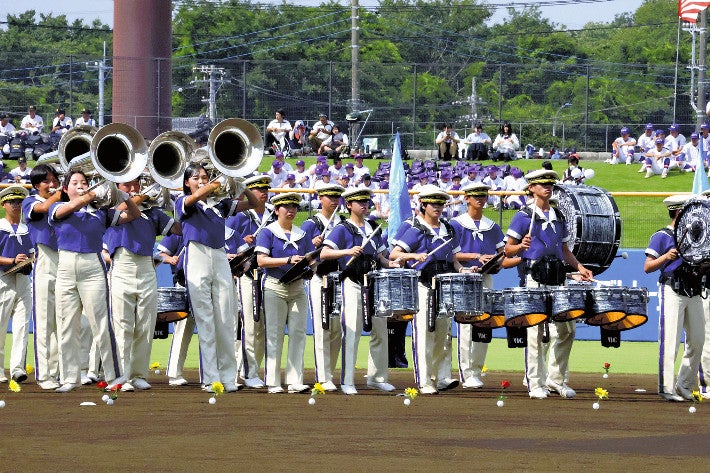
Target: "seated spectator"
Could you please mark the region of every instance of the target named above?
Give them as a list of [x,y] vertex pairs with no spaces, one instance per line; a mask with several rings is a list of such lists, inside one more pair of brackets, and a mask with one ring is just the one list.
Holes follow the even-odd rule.
[[51,133],[61,135],[65,134],[73,125],[72,117],[66,117],[64,109],[58,108],[56,111],[56,116],[53,121],[52,126]]
[[452,130],[452,126],[449,124],[445,124],[444,128],[438,135],[435,140],[438,152],[438,160],[450,160],[458,158],[458,144],[460,140],[458,134]]
[[303,120],[297,120],[293,126],[293,129],[289,133],[289,145],[293,151],[301,151],[304,155],[308,150],[308,131],[306,126]]
[[288,174],[288,172],[283,170],[283,163],[280,161],[275,159],[272,163],[271,170],[267,173],[272,180],[271,185],[272,188],[281,188],[285,181]]
[[671,152],[664,147],[664,138],[660,137],[657,137],[655,143],[655,149],[648,151],[645,155],[645,160],[643,168],[638,171],[641,172],[646,171],[645,178],[650,178],[651,176],[661,174],[662,178],[666,178],[671,161]]
[[[373,200],[375,208],[372,215],[378,218],[385,220],[389,218],[390,208],[390,199],[389,194],[385,192],[386,193],[375,193]],[[388,190],[389,186],[387,181],[381,181],[378,186],[380,190]]]
[[487,134],[483,132],[483,128],[482,124],[478,123],[474,126],[474,131],[471,133],[464,139],[463,144],[467,147],[466,152],[465,159],[472,161],[480,161],[489,159],[488,147],[492,145],[492,139]]
[[287,145],[288,134],[292,129],[290,122],[285,119],[285,113],[283,109],[279,109],[275,111],[275,119],[268,124],[266,129],[265,146],[270,153],[274,154],[278,151],[284,151],[289,149]]
[[612,164],[617,164],[624,161],[627,165],[633,163],[634,159],[633,150],[636,144],[635,138],[631,137],[629,129],[627,127],[623,127],[620,131],[621,136],[615,139],[612,143],[612,154],[610,159],[606,160],[607,163]]
[[86,126],[96,127],[97,125],[95,120],[91,116],[91,111],[85,107],[81,112],[81,117],[78,118],[75,123],[76,127],[81,125]]
[[[512,167],[508,176],[504,177],[504,190],[511,191],[524,192],[527,188],[527,182],[522,171],[516,167]],[[525,195],[510,195],[506,197],[505,202],[508,209],[521,209],[526,203],[526,199]]]
[[364,158],[362,154],[356,154],[354,157],[354,167],[353,169],[357,184],[359,184],[365,174],[371,175],[370,169],[364,165]]
[[302,160],[298,160],[296,163],[296,169],[294,172],[297,184],[298,184],[303,188],[311,188],[310,175],[309,171],[305,170],[305,162]]
[[28,114],[22,119],[21,123],[20,128],[30,133],[42,133],[44,124],[42,117],[36,113],[36,106],[30,105],[28,110]]
[[508,161],[515,160],[517,156],[516,152],[520,146],[519,141],[512,129],[512,126],[508,121],[500,127],[499,133],[494,141],[492,146],[494,150],[492,158],[494,162],[499,160]]
[[333,125],[332,130],[332,134],[324,140],[318,150],[318,155],[325,155],[329,157],[339,156],[344,153],[347,154],[349,143],[348,136],[340,130],[339,125]]
[[576,154],[570,156],[568,160],[569,167],[564,171],[562,180],[563,184],[576,185],[580,185],[584,184],[585,176],[583,168],[579,166],[579,159]]
[[326,114],[321,113],[319,116],[319,121],[315,123],[310,132],[308,138],[311,149],[316,150],[320,149],[321,144],[332,134],[333,122],[329,120]]
[[18,167],[11,170],[8,174],[8,181],[18,183],[26,184],[30,183],[30,176],[32,168],[28,166],[26,158],[24,156],[17,158]]
[[[635,148],[636,151],[643,154],[652,149],[655,148],[655,138],[654,127],[652,123],[647,123],[644,128],[644,132],[638,139]],[[643,155],[640,159],[643,160]]]
[[[505,184],[503,178],[499,177],[499,170],[497,166],[493,165],[488,165],[485,170],[487,174],[487,176],[483,178],[482,183],[489,186],[491,191],[498,191],[503,190]],[[501,198],[499,195],[495,195],[488,193],[487,205],[492,205],[495,209],[499,209],[501,205]]]
[[670,136],[675,140],[677,144],[677,148],[682,148],[687,142],[685,136],[680,133],[680,126],[676,124],[672,124],[669,128],[669,132]]
[[8,115],[3,113],[4,114],[0,114],[0,134],[8,135],[9,136],[13,135],[15,131],[15,127],[10,123]]
[[695,132],[690,134],[691,141],[686,144],[679,155],[683,155],[683,161],[690,166],[690,170],[695,171],[698,166],[702,166],[707,172],[708,168],[707,159],[704,163],[701,158],[699,143],[699,134]]

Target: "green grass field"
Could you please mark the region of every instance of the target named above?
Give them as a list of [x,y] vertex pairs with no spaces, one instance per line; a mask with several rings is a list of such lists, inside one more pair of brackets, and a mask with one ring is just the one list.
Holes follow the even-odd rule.
[[[656,374],[658,369],[658,345],[653,342],[622,342],[621,347],[617,349],[602,347],[598,341],[575,341],[571,356],[570,369],[574,372],[603,372],[602,366],[606,362],[611,363],[611,372],[622,373]],[[491,371],[524,372],[524,353],[522,349],[508,349],[505,339],[493,339],[488,351],[486,365]],[[154,341],[151,362],[160,362],[163,367],[167,364],[171,338]],[[190,345],[186,362],[186,368],[196,369],[198,365],[198,351],[197,334]],[[357,367],[366,368],[369,337],[361,337],[358,354]],[[307,339],[305,365],[307,369],[314,369],[313,348],[313,339],[310,335]],[[5,360],[5,369],[8,369],[11,339],[9,334],[6,341]],[[34,356],[32,338],[30,337],[27,359],[28,364],[33,365]],[[453,367],[457,369],[456,347],[457,339],[453,338]],[[406,345],[411,372],[411,343],[409,337]],[[283,367],[285,363],[287,350],[284,349]]]

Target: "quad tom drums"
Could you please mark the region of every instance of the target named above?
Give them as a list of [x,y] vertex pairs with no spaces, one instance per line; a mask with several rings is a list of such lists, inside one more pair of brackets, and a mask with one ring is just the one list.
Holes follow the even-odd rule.
[[551,319],[556,322],[565,322],[575,320],[585,315],[593,303],[592,284],[588,283],[569,283],[567,286],[551,288],[552,303],[551,308]]
[[459,323],[472,323],[482,321],[490,317],[484,310],[482,275],[475,273],[448,273],[435,276],[435,287],[438,303],[438,317],[452,317]]
[[373,293],[374,317],[389,317],[410,319],[413,314],[417,313],[419,308],[418,291],[418,272],[412,269],[396,268],[392,269],[372,271],[367,274],[366,284],[373,286]]
[[512,328],[521,328],[532,327],[544,322],[548,319],[548,315],[551,311],[550,304],[550,292],[542,288],[538,288],[517,287],[503,290],[505,309],[505,326]]
[[157,298],[157,322],[174,322],[187,318],[189,313],[186,287],[159,287]]

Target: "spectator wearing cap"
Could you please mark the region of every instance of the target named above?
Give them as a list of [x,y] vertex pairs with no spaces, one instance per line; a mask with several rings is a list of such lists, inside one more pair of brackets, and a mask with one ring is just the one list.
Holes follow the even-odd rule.
[[[703,307],[703,300],[701,295],[704,290],[702,283],[689,266],[680,256],[676,247],[674,233],[680,211],[689,199],[690,195],[674,195],[664,199],[671,221],[669,227],[657,231],[652,235],[645,251],[646,257],[643,270],[647,273],[659,271],[659,284],[658,295],[660,302],[659,333],[659,360],[658,393],[664,400],[673,401],[693,400],[692,393],[698,382],[698,367],[701,360],[706,331]],[[676,379],[675,370],[678,348],[682,333],[686,334],[682,360]]]
[[620,131],[621,136],[615,139],[612,143],[612,153],[611,158],[605,161],[610,164],[617,164],[624,161],[627,164],[633,164],[633,157],[630,157],[628,151],[633,150],[636,144],[635,138],[631,137],[629,128],[623,127]]
[[303,154],[308,151],[307,147],[308,143],[307,136],[307,128],[303,120],[298,119],[294,124],[292,129],[289,133],[289,146],[298,154]]
[[448,169],[441,171],[439,181],[438,179],[438,184],[441,189],[445,190],[449,190],[453,184],[452,179],[453,173]]
[[[528,186],[527,182],[522,171],[516,167],[512,167],[508,176],[504,177],[504,190],[514,192],[521,192],[526,190]],[[506,206],[510,209],[519,209],[525,206],[526,200],[525,195],[508,195],[505,199]]]
[[308,172],[312,179],[311,178],[312,182],[315,178],[315,173],[317,168],[323,166],[327,167],[327,158],[324,156],[317,156],[316,161],[315,163],[310,166],[309,165]]
[[331,171],[333,179],[339,180],[343,176],[347,174],[346,170],[341,158],[338,156],[333,158],[333,164],[329,167],[330,173]]
[[[7,382],[4,368],[5,364],[5,345],[8,323],[12,319],[13,336],[12,349],[10,359],[10,370],[12,379],[19,383],[27,379],[26,366],[26,352],[32,307],[32,290],[29,271],[18,271],[12,274],[0,276],[0,331],[0,382]],[[0,274],[30,259],[34,252],[28,229],[22,218],[22,202],[28,195],[28,191],[21,186],[13,185],[0,191],[0,205],[6,214],[0,221]]]
[[519,140],[513,131],[511,123],[505,122],[500,128],[499,132],[494,141],[492,146],[495,151],[492,157],[493,161],[503,160],[505,162],[517,159],[516,151],[520,148]]
[[0,114],[0,134],[2,134],[10,136],[14,134],[15,130],[14,124],[10,123],[9,118],[7,114],[3,113],[4,114]]
[[321,177],[321,181],[326,184],[329,184],[333,180],[331,171],[327,169],[323,169],[322,172]]
[[374,182],[369,174],[364,174],[362,177],[361,181],[355,186],[358,188],[362,188],[372,190],[378,189],[378,185]]
[[20,156],[17,160],[18,166],[10,171],[9,174],[8,179],[12,182],[24,184],[30,183],[30,176],[32,168],[27,165],[27,160],[24,156]]
[[[373,199],[375,209],[372,213],[373,217],[379,218],[385,220],[389,218],[390,210],[390,199],[389,195],[386,191],[385,193],[375,193]],[[389,183],[386,181],[380,181],[377,187],[381,190],[387,191],[389,188]]]
[[637,141],[635,149],[640,152],[644,153],[651,149],[655,148],[655,131],[654,127],[652,123],[646,123],[643,134],[641,134]]
[[292,128],[290,122],[285,119],[285,113],[283,109],[279,109],[275,111],[275,119],[268,124],[266,129],[265,148],[274,154],[278,151],[288,150],[287,143],[288,135]]
[[678,148],[682,148],[687,142],[687,141],[684,135],[680,133],[680,126],[676,124],[672,124],[669,128],[669,133],[672,138],[676,141]]
[[96,121],[91,117],[91,112],[88,108],[83,108],[81,112],[81,116],[75,121],[75,125],[78,126],[82,125],[83,126],[87,126],[96,127],[97,125]]
[[318,150],[318,155],[335,156],[339,156],[343,154],[347,154],[347,151],[349,144],[348,136],[341,130],[339,126],[334,124],[332,127],[332,133],[321,144]]
[[[297,192],[303,187],[296,182],[296,176],[293,172],[286,175],[286,181],[284,182],[283,187],[292,190],[292,192]],[[307,209],[308,203],[309,194],[303,194],[299,193],[302,199],[298,206],[300,210]]]
[[645,161],[641,168],[638,172],[646,172],[645,178],[649,178],[655,174],[661,174],[662,178],[666,178],[671,161],[671,153],[668,149],[664,147],[664,138],[659,136],[655,139],[655,148],[645,153]]
[[313,150],[319,150],[322,143],[331,136],[333,129],[334,123],[328,119],[326,114],[321,113],[319,116],[319,120],[313,126],[309,134],[309,141],[310,145]]
[[271,186],[273,188],[281,188],[285,182],[288,172],[283,170],[283,163],[279,160],[275,159],[272,163],[271,170],[267,174],[272,179]]
[[56,116],[53,121],[52,126],[51,132],[61,135],[65,134],[73,125],[73,120],[65,115],[65,110],[62,108],[58,108],[56,111]]
[[477,164],[473,164],[468,167],[466,171],[468,175],[462,179],[461,184],[464,188],[470,184],[482,182],[482,178],[479,174],[479,168]]
[[362,154],[356,154],[354,157],[354,166],[353,170],[356,177],[358,183],[360,182],[365,174],[372,175],[369,168],[364,165],[364,158]]
[[[503,190],[505,184],[503,179],[499,175],[499,170],[497,166],[493,165],[488,165],[485,170],[487,175],[483,179],[482,183],[488,186],[490,190],[497,191]],[[491,195],[489,192],[487,204],[492,206],[497,209],[499,209],[501,201],[501,197],[498,195]]]
[[22,119],[21,123],[20,128],[30,133],[41,133],[43,129],[44,125],[43,118],[36,113],[36,106],[30,105],[28,109],[28,114]]
[[285,160],[285,156],[283,152],[281,151],[276,151],[274,157],[275,160],[279,160],[282,164],[282,167],[284,171],[288,173],[292,173],[294,170],[292,166],[288,163]]
[[296,169],[293,173],[295,174],[296,179],[296,183],[300,185],[303,188],[311,188],[310,176],[309,172],[305,168],[305,162],[299,159],[296,163]]
[[477,123],[474,127],[474,130],[463,140],[463,144],[466,150],[465,155],[465,159],[471,161],[481,161],[489,159],[488,147],[492,145],[492,139],[483,131],[483,127],[481,123]]
[[689,165],[691,170],[695,171],[698,166],[700,166],[707,171],[708,169],[708,164],[707,159],[703,162],[701,158],[699,142],[700,136],[696,131],[690,134],[690,142],[686,143],[679,155],[682,155],[684,161]]
[[452,128],[451,124],[448,123],[444,125],[442,131],[436,136],[435,143],[437,147],[438,155],[438,160],[450,160],[458,158],[458,148],[460,139],[457,133]]
[[352,163],[347,163],[345,166],[345,171],[346,171],[345,175],[349,178],[351,183],[354,185],[356,184],[357,177],[355,174],[354,168],[354,164]]
[[710,156],[710,123],[704,123],[700,125],[700,141],[703,146],[703,150],[706,156]]
[[584,184],[585,178],[583,167],[579,166],[579,159],[577,155],[571,155],[568,159],[568,168],[564,171],[562,180],[563,184],[580,185]]

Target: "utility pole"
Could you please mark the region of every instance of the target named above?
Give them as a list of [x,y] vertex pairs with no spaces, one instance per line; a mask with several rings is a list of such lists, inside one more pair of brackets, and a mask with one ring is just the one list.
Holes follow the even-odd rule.
[[98,127],[104,126],[105,122],[104,112],[105,104],[104,100],[105,94],[105,85],[106,71],[112,68],[106,65],[106,44],[104,41],[103,46],[103,57],[101,61],[86,64],[87,70],[98,70],[99,101],[98,102]]
[[195,78],[191,83],[196,85],[199,84],[208,84],[208,97],[202,99],[202,102],[207,104],[207,116],[213,123],[217,123],[217,118],[216,101],[217,93],[223,84],[231,82],[227,79],[225,79],[226,74],[226,70],[212,65],[207,66],[199,66],[193,68],[193,72],[198,72],[203,75],[202,79]]
[[698,127],[703,123],[705,119],[706,101],[705,97],[706,85],[706,60],[707,38],[707,10],[705,9],[700,12],[699,42],[698,55],[698,75],[696,105],[696,123]]
[[477,105],[476,82],[476,78],[472,76],[472,81],[471,104],[471,116],[472,124],[471,128],[473,129],[478,120]]
[[[359,61],[359,4],[358,0],[351,0],[351,97],[351,101],[352,111],[360,111],[361,107],[360,100]],[[355,122],[352,125],[351,137],[358,137],[359,124]],[[353,149],[359,148],[360,143],[353,142]]]

